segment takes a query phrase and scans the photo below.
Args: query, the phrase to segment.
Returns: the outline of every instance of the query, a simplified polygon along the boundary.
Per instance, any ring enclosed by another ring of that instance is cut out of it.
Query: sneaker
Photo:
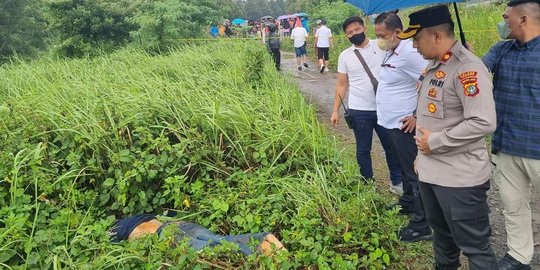
[[[396,194],[400,196],[403,195],[404,191],[403,193],[403,184],[401,183],[397,185],[392,185],[390,186],[390,190],[391,192]]]
[[[524,264],[518,261],[510,255],[507,253],[504,257],[498,264],[498,269],[501,270],[529,270],[531,269],[530,265]]]
[[[398,234],[399,239],[403,242],[414,242],[424,240],[432,240],[432,236],[431,229],[428,227],[425,229],[420,230],[415,228],[410,224],[400,230]]]
[[[323,73],[325,71],[325,67],[326,66],[322,65],[320,67],[320,73]]]
[[[308,68],[308,64],[306,63],[305,63],[302,65],[306,68]]]
[[[324,71],[328,72],[331,71],[327,68],[326,67]]]
[[[300,65],[298,68],[298,71],[301,71],[302,69],[302,67]]]

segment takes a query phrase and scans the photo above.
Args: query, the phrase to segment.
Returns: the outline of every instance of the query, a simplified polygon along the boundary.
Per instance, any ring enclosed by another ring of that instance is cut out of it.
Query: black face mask
[[[349,40],[352,44],[356,45],[360,45],[365,41],[366,37],[364,32],[358,34],[356,34],[350,37]]]

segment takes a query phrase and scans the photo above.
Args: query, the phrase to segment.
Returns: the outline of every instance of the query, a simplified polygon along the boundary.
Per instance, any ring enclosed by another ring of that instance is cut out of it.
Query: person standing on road
[[[325,71],[329,71],[328,67],[329,59],[329,52],[330,48],[333,48],[333,38],[331,30],[326,26],[326,21],[321,19],[321,26],[316,30],[315,35],[315,39],[314,46],[316,47],[317,51],[318,60],[321,74]]]
[[[280,51],[281,43],[278,31],[277,33],[277,28],[275,24],[273,23],[267,23],[267,28],[269,32],[267,36],[265,41],[268,49],[273,58],[275,64],[276,70],[280,71],[281,57]]]
[[[447,5],[438,5],[409,14],[410,21],[408,29],[397,35],[401,39],[413,38],[413,45],[424,58],[430,60],[420,82],[418,95],[416,141],[418,153],[415,163],[418,172],[420,193],[424,206],[427,220],[433,231],[433,245],[435,261],[435,269],[457,270],[460,262],[459,258],[461,251],[469,260],[469,269],[481,269],[490,270],[497,269],[497,261],[490,244],[491,227],[489,221],[489,207],[487,201],[487,192],[490,186],[491,170],[489,158],[484,137],[494,131],[496,126],[496,116],[490,75],[483,62],[455,39],[453,22]]]
[[[500,42],[494,45],[483,58],[484,63],[494,74],[494,93],[497,116],[497,128],[492,139],[492,161],[495,165],[494,174],[494,179],[499,188],[500,197],[504,207],[504,213],[506,225],[508,252],[499,263],[499,270],[510,270],[531,269],[529,265],[533,257],[534,249],[531,209],[530,203],[532,187],[540,192],[540,59],[540,0],[513,0],[507,3],[507,7],[502,16],[504,21],[498,24],[500,38],[509,40]]]
[[[302,26],[301,21],[297,19],[295,24],[295,28],[291,31],[291,38],[294,44],[296,58],[298,66],[298,71],[302,70],[302,64],[306,68],[308,68],[307,58],[306,43],[306,38],[308,37],[308,33],[306,29]]]
[[[416,121],[414,114],[418,97],[416,87],[421,74],[428,62],[414,49],[410,40],[400,40],[396,36],[403,31],[403,25],[401,19],[396,13],[383,13],[376,17],[374,27],[380,49],[386,52],[379,75],[379,83],[376,98],[378,124],[385,128],[391,142],[392,150],[403,175],[403,183],[392,183],[391,191],[401,195],[398,203],[401,207],[403,212],[412,214],[409,224],[398,233],[401,240],[407,242],[431,239],[431,230],[427,222],[418,187],[418,177],[414,170],[414,161],[417,155],[417,150],[414,137],[415,133]]]
[[[392,182],[402,182],[401,170],[395,161],[391,147],[391,143],[385,129],[381,126],[377,124],[377,118],[374,87],[367,72],[356,55],[355,51],[359,52],[364,58],[373,75],[378,76],[385,53],[377,47],[376,41],[372,41],[366,38],[364,22],[360,17],[350,17],[343,22],[343,29],[353,46],[346,49],[340,54],[338,62],[338,71],[333,110],[331,117],[331,121],[334,126],[337,126],[339,122],[339,110],[348,88],[349,90],[349,96],[348,100],[349,108],[348,112],[354,124],[353,130],[356,142],[356,154],[357,162],[360,168],[361,175],[366,179],[374,179],[372,164],[371,155],[373,132],[375,130],[380,140],[386,155],[386,159],[389,169]]]

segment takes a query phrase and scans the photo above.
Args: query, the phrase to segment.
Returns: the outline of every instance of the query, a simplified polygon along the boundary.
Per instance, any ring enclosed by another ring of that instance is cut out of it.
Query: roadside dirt
[[[300,90],[305,96],[309,102],[315,105],[318,118],[323,123],[341,140],[344,147],[350,147],[354,149],[355,142],[353,132],[345,125],[343,118],[337,128],[331,127],[330,120],[333,104],[336,79],[336,73],[330,72],[319,73],[315,63],[311,62],[309,68],[298,71],[294,54],[286,52],[282,52],[282,67],[283,73],[295,79],[298,85]],[[502,211],[503,208],[500,199],[497,186],[492,182],[491,189],[489,193],[488,199],[491,210],[490,218],[492,229],[492,246],[498,258],[502,258],[507,251],[506,242],[506,235],[504,219]],[[540,270],[540,194],[533,192],[531,207],[533,210],[533,229],[535,244],[535,252],[531,267],[535,270]],[[379,185],[388,186],[390,182],[389,178],[383,150],[378,139],[374,139],[372,157],[375,176],[378,180]]]

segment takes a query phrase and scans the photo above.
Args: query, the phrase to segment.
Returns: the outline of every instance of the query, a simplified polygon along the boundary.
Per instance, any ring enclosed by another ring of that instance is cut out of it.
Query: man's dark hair
[[[540,0],[512,0],[507,3],[508,8],[509,7],[512,7],[517,6],[522,4],[531,3],[535,3],[539,5],[540,5]]]
[[[364,22],[363,19],[357,16],[356,16],[348,18],[344,21],[342,27],[344,32],[345,30],[346,32],[346,28],[351,24],[357,22],[361,25],[364,26]]]
[[[403,24],[400,18],[396,13],[392,12],[384,12],[376,17],[375,22],[375,24],[379,24],[383,23],[385,24],[387,29],[392,30],[398,29],[403,30]]]
[[[326,20],[322,19],[321,21],[321,25],[326,25]]]

